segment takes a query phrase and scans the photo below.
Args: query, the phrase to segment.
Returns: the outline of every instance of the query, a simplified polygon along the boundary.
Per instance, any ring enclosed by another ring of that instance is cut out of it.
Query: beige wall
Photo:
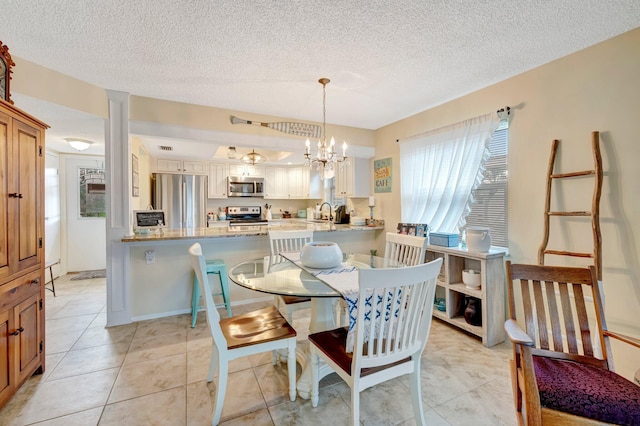
[[[396,140],[496,110],[507,105],[513,109],[509,133],[509,245],[511,261],[537,264],[537,252],[542,238],[547,169],[552,139],[561,140],[556,166],[559,173],[593,168],[591,145],[591,131],[601,131],[601,146],[605,175],[600,207],[603,244],[603,282],[606,299],[606,316],[609,328],[640,337],[640,263],[638,249],[640,242],[640,203],[638,196],[640,146],[639,142],[640,92],[640,28],[597,45],[380,129],[376,131],[376,159],[391,157],[393,162],[393,192],[388,194],[376,194],[376,214],[386,219],[389,231],[400,221],[400,194],[399,147]],[[592,239],[589,220],[568,220],[568,226],[552,228],[551,248],[557,245],[577,251],[591,248]],[[592,179],[580,179],[567,186],[560,187],[551,204],[562,210],[591,210]],[[640,365],[637,349],[634,360],[628,348],[615,345],[617,368],[629,378]],[[576,264],[567,258],[548,258],[547,263]]]

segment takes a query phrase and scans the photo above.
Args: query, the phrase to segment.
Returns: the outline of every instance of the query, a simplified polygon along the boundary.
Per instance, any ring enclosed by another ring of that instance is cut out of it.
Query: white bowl
[[[469,269],[462,271],[462,281],[468,288],[477,289],[481,287],[481,282],[480,271],[476,270]]]
[[[342,251],[336,243],[332,242],[320,242],[312,242],[305,244],[301,252],[300,258],[302,265],[311,268],[323,269],[336,267],[341,263],[343,256]]]

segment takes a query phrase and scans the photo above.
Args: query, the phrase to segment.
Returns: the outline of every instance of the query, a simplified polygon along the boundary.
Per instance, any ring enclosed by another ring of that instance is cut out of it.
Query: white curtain
[[[414,136],[400,142],[401,200],[401,212],[402,222],[415,223],[427,223],[431,231],[458,233],[463,226],[473,200],[473,193],[483,179],[484,165],[490,154],[487,145],[499,123],[496,114],[487,114],[446,127]]]

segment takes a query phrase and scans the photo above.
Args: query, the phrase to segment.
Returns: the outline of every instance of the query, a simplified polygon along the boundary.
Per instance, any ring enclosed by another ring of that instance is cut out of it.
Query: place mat
[[[301,269],[309,273],[335,290],[341,293],[346,302],[349,319],[349,324],[346,345],[346,352],[353,352],[355,340],[355,326],[357,318],[357,312],[359,293],[359,278],[358,267],[343,262],[338,266],[334,268],[324,269],[309,268],[303,265],[300,260],[300,252],[281,252],[280,255],[288,260]],[[382,311],[383,294],[373,294],[371,293],[366,295],[366,307],[364,317],[364,326],[367,331],[370,327],[371,321],[370,322],[371,315],[377,316],[384,315],[388,320],[393,314],[397,316],[397,312]],[[387,328],[381,331],[376,326],[375,335],[381,334],[386,336],[388,332]],[[364,334],[369,335],[368,331]]]
[[[358,268],[345,262],[341,262],[339,266],[332,268],[324,269],[310,268],[303,265],[300,259],[300,251],[296,252],[282,252],[278,254],[295,264],[299,268],[307,272],[343,295],[345,298],[353,296],[357,302],[359,287],[359,281]]]
[[[100,270],[93,270],[81,272],[74,275],[70,280],[80,280],[100,278],[106,278],[106,269],[102,269]]]

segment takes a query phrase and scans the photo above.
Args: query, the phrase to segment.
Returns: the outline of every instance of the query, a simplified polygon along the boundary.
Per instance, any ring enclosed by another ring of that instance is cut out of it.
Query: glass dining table
[[[303,269],[299,264],[280,256],[267,256],[253,259],[242,262],[229,269],[229,277],[233,282],[243,287],[260,292],[276,295],[311,297],[311,316],[309,326],[309,334],[338,327],[337,316],[334,307],[336,300],[343,297],[341,293],[322,280],[322,274],[315,275],[313,270]],[[343,254],[342,266],[361,268],[396,268],[406,266],[394,260],[376,256],[361,254]],[[297,362],[301,365],[302,373],[297,383],[298,394],[305,399],[309,399],[311,388],[311,365],[308,347],[302,348],[298,344],[297,355]],[[322,364],[320,368],[320,379],[333,372],[329,366]]]

